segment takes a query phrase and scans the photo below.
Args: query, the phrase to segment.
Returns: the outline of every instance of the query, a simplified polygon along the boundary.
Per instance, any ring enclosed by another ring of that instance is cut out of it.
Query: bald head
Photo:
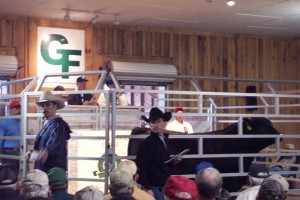
[[[196,180],[196,182],[199,195],[207,199],[214,199],[219,193],[222,187],[223,181],[221,176],[218,170],[214,168],[207,168],[202,170],[197,174],[195,182]]]

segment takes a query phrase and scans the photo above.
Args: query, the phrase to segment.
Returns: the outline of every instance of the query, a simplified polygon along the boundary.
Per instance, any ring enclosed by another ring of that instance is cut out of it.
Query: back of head
[[[74,200],[103,200],[104,198],[104,196],[103,192],[102,192],[96,188],[92,186],[88,186],[76,192],[74,196]]]
[[[47,199],[49,195],[49,184],[48,177],[46,173],[38,169],[34,169],[36,170],[29,171],[26,175],[25,178],[22,183],[22,195],[25,200],[30,199],[43,198]]]
[[[15,165],[9,164],[1,164],[0,167],[0,188],[2,188],[10,186],[14,184],[18,181],[18,171]]]
[[[198,195],[197,188],[195,182],[183,176],[170,176],[167,180],[163,188],[163,192],[166,197],[171,199],[178,200],[196,200],[198,199]]]
[[[47,173],[49,181],[49,185],[51,189],[60,188],[65,188],[66,186],[67,178],[66,171],[64,169],[56,167],[55,167],[51,169]]]
[[[259,200],[285,200],[287,196],[286,191],[285,193],[284,189],[280,183],[274,180],[266,179],[261,185],[260,189],[258,193],[257,198]]]
[[[133,175],[131,176],[135,175],[137,171],[137,167],[135,162],[130,160],[122,160],[118,165],[116,169],[125,171],[131,174]]]
[[[109,187],[111,195],[114,196],[120,194],[128,193],[132,193],[133,192],[129,189],[132,189],[134,182],[132,174],[122,170],[116,169],[117,170],[113,170],[110,174],[110,185]]]
[[[274,174],[272,175],[266,179],[268,180],[272,180],[276,181],[281,184],[281,185],[287,194],[289,189],[289,184],[287,180],[279,174]]]
[[[208,169],[204,169],[199,172],[196,177],[196,183],[199,196],[201,196],[205,198],[212,199],[216,197],[219,193],[222,187],[223,183],[222,177],[221,176],[218,170],[214,168],[206,168]]]
[[[265,166],[267,165],[262,164],[252,163],[249,168],[249,173],[250,181],[252,185],[260,185],[263,181],[263,180],[269,176],[269,169]]]

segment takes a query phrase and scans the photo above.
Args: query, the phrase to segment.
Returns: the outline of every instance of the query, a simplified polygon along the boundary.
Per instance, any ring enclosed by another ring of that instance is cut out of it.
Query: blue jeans
[[[162,188],[160,187],[151,187],[152,192],[153,190],[155,200],[164,200],[164,195],[162,191]]]

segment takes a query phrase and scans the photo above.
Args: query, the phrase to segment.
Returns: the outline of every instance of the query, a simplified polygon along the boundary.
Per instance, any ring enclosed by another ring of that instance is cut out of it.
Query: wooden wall
[[[86,58],[86,70],[96,70],[108,60],[138,61],[150,63],[172,63],[177,66],[180,75],[209,76],[236,78],[269,79],[298,80],[300,76],[300,58],[298,55],[300,48],[299,39],[287,38],[268,37],[251,35],[208,34],[191,32],[180,32],[164,30],[158,30],[138,28],[105,27],[98,24],[94,25],[88,23],[56,20],[29,18],[2,18],[0,25],[0,54],[5,49],[16,49],[15,53],[22,68],[18,71],[17,78],[36,76],[36,49],[37,27],[42,26],[85,30]],[[244,92],[246,87],[249,83],[224,82],[208,81],[199,81],[203,90],[210,91],[219,91]],[[170,88],[177,90],[194,90],[192,86],[182,81],[178,81]],[[222,104],[227,105],[245,104],[244,99],[239,99],[233,100],[225,99],[220,100]],[[296,85],[276,85],[277,89],[282,90],[289,90],[300,89]],[[257,83],[252,83],[257,87],[259,92],[266,91],[266,87]],[[97,80],[92,78],[87,87],[93,87]],[[290,110],[286,112],[299,112],[299,110]],[[300,128],[293,128],[294,133]],[[22,88],[16,88],[16,91],[21,91]]]

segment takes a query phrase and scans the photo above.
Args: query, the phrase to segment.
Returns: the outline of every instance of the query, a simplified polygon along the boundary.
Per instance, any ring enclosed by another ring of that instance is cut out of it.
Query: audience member
[[[175,108],[174,112],[178,114],[173,121],[169,122],[166,127],[166,130],[174,131],[183,132],[186,134],[190,134],[194,133],[193,127],[192,127],[190,123],[184,120],[184,116],[182,115],[184,111],[183,107],[180,106]]]
[[[277,161],[278,164],[275,166],[271,167],[270,171],[272,172],[289,171],[298,171],[298,167],[294,167],[286,166],[284,164],[296,164],[297,160],[297,157],[295,156],[282,156],[278,158]],[[285,149],[290,150],[295,150],[295,145],[291,144],[286,144],[285,147]],[[282,174],[282,176],[287,177],[292,176],[296,176],[292,174]],[[280,165],[282,164],[283,164],[284,165]]]
[[[281,184],[278,182],[274,180],[266,179],[261,185],[257,195],[256,200],[285,200],[287,196]]]
[[[70,94],[68,97],[68,105],[97,105],[97,102],[92,99],[94,99],[92,94],[87,93],[81,94]],[[77,84],[76,82],[77,87],[77,91],[82,90],[86,90],[86,83],[88,80],[84,77],[78,77],[77,80]]]
[[[269,170],[264,164],[260,164],[252,163],[249,168],[248,181],[250,187],[239,193],[236,200],[254,200],[257,195],[261,184],[264,180],[266,178],[269,176]]]
[[[21,120],[18,118],[11,118],[7,119],[4,119],[0,120],[0,136],[20,136],[20,131],[21,123],[20,125]],[[4,139],[0,139],[0,153],[7,154],[5,155],[10,155],[19,156],[20,154],[20,140]],[[17,101],[12,101],[9,105],[8,107],[10,116],[14,116],[22,114],[21,113],[21,106],[19,102]],[[11,163],[15,165],[19,168],[19,160],[17,159],[2,159],[3,164],[4,163]]]
[[[73,200],[74,196],[68,193],[67,194],[66,188],[67,190],[67,177],[66,172],[64,169],[56,167],[55,167],[51,169],[50,169],[47,174],[48,175],[50,190],[51,188],[51,200]]]
[[[65,88],[63,86],[59,85],[57,85],[54,89],[54,91],[65,91]],[[67,97],[68,96],[66,96],[62,94],[60,94],[56,95],[64,99],[65,101]]]
[[[122,160],[118,165],[116,169],[125,171],[131,174],[132,174],[134,182],[133,188],[133,192],[132,196],[137,200],[154,200],[153,196],[152,196],[143,190],[142,190],[140,185],[136,183],[139,177],[139,175],[137,172],[137,167],[134,161],[128,160]],[[109,194],[105,196],[105,199],[108,200],[112,198],[113,197]]]
[[[164,198],[166,200],[196,200],[198,199],[198,195],[197,188],[195,182],[183,176],[170,176],[167,180],[163,188]]]
[[[120,106],[127,106],[128,104],[128,103],[125,93],[117,93],[117,100],[116,104]],[[106,97],[104,93],[101,93],[98,99],[97,103],[101,106],[105,106],[106,104]],[[105,83],[110,90],[114,88],[116,88],[116,87],[112,80],[109,79],[105,81]]]
[[[76,192],[74,196],[74,200],[104,200],[104,196],[103,192],[102,192],[96,188],[92,186],[88,186]]]
[[[48,177],[46,173],[38,169],[33,169],[35,170],[30,171],[26,174],[25,178],[22,182],[22,196],[24,200],[49,200],[50,198],[50,194],[51,192],[49,188],[49,184]]]
[[[63,86],[59,85],[57,85],[54,89],[54,91],[65,91],[65,88]]]
[[[204,169],[199,172],[196,177],[196,182],[198,193],[198,199],[201,200],[215,200],[218,195],[219,195],[222,188],[223,182],[221,175],[217,169],[213,168],[206,168],[208,169]]]
[[[266,179],[270,180],[274,180],[280,183],[282,186],[286,194],[288,194],[289,188],[289,184],[287,180],[282,176],[279,174],[274,174],[270,176]]]
[[[112,200],[132,200],[136,199],[132,197],[133,192],[133,188],[134,182],[132,174],[122,170],[116,169],[117,170],[113,170],[110,174],[110,183],[109,190],[110,188],[110,193],[112,196]]]
[[[36,104],[41,107],[41,110],[44,116],[45,121],[42,128],[38,133],[35,140],[34,145],[34,149],[33,153],[30,151],[26,153],[26,159],[29,160],[30,158],[35,161],[35,169],[39,169],[45,172],[47,172],[54,167],[60,167],[67,171],[67,140],[69,140],[71,131],[69,125],[58,115],[56,115],[56,110],[64,108],[65,105],[63,99],[59,97],[54,95],[51,92],[47,91],[41,94],[40,99]]]
[[[0,199],[3,200],[21,200],[21,198],[19,194],[18,173],[18,171],[15,165],[6,163],[1,165],[0,166]]]
[[[170,112],[163,113],[161,110],[156,107],[150,110],[150,114],[149,118],[142,116],[141,118],[148,123],[149,123],[151,132],[149,136],[143,141],[139,147],[136,158],[136,163],[138,167],[138,172],[140,176],[138,183],[142,185],[146,189],[148,193],[155,197],[156,200],[162,200],[163,198],[162,188],[170,175],[172,167],[182,158],[178,157],[171,162],[166,164],[165,162],[170,159],[170,155],[166,145],[168,136],[163,133],[164,129],[166,125],[166,122],[170,120],[172,115]]]
[[[196,168],[196,176],[197,178],[197,174],[202,170],[209,168],[214,168],[214,166],[209,162],[203,161],[199,163]],[[225,189],[223,188],[221,188],[220,192],[216,197],[215,199],[218,200],[229,200],[231,197],[230,193]]]

